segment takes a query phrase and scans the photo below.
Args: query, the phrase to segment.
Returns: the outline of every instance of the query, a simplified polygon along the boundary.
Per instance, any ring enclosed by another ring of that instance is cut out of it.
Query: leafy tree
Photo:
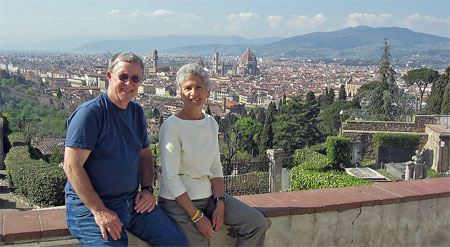
[[[305,97],[305,101],[308,102],[312,102],[310,101],[316,100],[315,94],[311,91],[308,91]]]
[[[306,146],[312,145],[321,141],[323,136],[317,127],[318,120],[318,116],[320,109],[317,102],[309,102],[303,103],[299,97],[293,97],[292,99],[286,102],[286,104],[275,117],[275,120],[273,125],[274,137],[274,146],[277,148],[282,148],[288,156],[292,155],[296,149],[300,149]]]
[[[161,115],[159,110],[156,106],[153,110],[153,117],[155,118],[159,118],[160,114]]]
[[[441,107],[444,97],[445,87],[446,89],[447,84],[449,84],[449,80],[450,76],[445,73],[439,77],[439,78],[432,86],[430,96],[427,100],[428,107],[427,108],[428,113],[433,114],[440,114],[441,112]]]
[[[436,71],[432,69],[428,68],[419,68],[421,69],[416,69],[408,71],[406,75],[402,76],[408,86],[413,86],[414,84],[419,92],[419,107],[418,112],[421,112],[421,108],[424,94],[429,84],[433,84],[439,77],[439,73]]]
[[[322,94],[318,96],[318,101],[320,105],[321,106],[325,106],[333,103],[334,101],[335,93],[334,95],[334,90],[332,88],[328,89],[328,87],[326,87]]]
[[[63,157],[64,158],[59,149],[56,145],[55,147],[52,148],[52,153],[50,157],[49,158],[49,163],[56,165],[58,165],[63,161]]]
[[[330,88],[328,92],[329,101],[332,103],[334,102],[335,98],[335,93],[334,89],[330,87]]]
[[[62,93],[60,87],[58,87],[57,96],[58,99],[61,99],[62,97]]]
[[[260,133],[261,125],[261,124],[254,119],[249,117],[242,117],[236,121],[234,125],[234,129],[240,137],[242,141],[240,144],[242,148],[242,149],[255,156],[259,153],[258,146],[257,147],[258,134]]]
[[[259,142],[259,154],[264,154],[265,150],[273,148],[273,137],[274,139],[273,126],[274,116],[276,112],[275,104],[272,102],[268,105],[267,114],[265,116],[264,124],[261,131]]]
[[[346,100],[347,97],[345,89],[345,85],[341,85],[339,89],[338,98],[338,100]]]
[[[237,120],[238,118],[235,114],[229,113],[228,113],[225,117],[218,122],[219,126],[219,132],[224,133],[228,132],[232,127]]]
[[[450,83],[447,83],[443,96],[443,98],[441,106],[441,114],[448,115],[450,115]]]
[[[0,74],[0,79],[10,79],[10,76],[8,71],[6,70],[1,69]]]
[[[8,134],[12,133],[9,127],[9,122],[8,120],[9,114],[3,113],[0,112],[0,118],[4,119],[3,120],[3,141],[2,139],[3,145],[3,152],[4,154],[8,153],[11,147],[11,145],[8,138]]]
[[[354,108],[353,102],[344,101],[340,100],[333,103],[334,104],[328,105],[323,107],[319,115],[320,121],[319,125],[319,129],[326,135],[337,135],[341,127],[342,122],[349,118],[350,114],[349,109]],[[342,115],[340,114],[341,110],[344,111]]]

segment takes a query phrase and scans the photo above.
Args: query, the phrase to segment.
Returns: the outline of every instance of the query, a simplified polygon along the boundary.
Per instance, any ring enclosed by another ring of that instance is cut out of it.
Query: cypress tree
[[[430,97],[427,100],[428,107],[426,111],[430,114],[440,114],[441,112],[441,107],[444,97],[445,88],[449,82],[449,76],[444,73],[439,78],[432,86],[431,91]]]
[[[345,89],[345,85],[341,85],[339,89],[338,98],[338,100],[346,100],[347,97]]]
[[[305,97],[305,101],[308,102],[310,102],[316,99],[316,98],[313,92],[312,91],[308,91]]]
[[[399,106],[399,99],[398,88],[395,81],[395,72],[391,65],[391,56],[389,51],[390,47],[386,39],[385,38],[383,52],[381,59],[379,63],[379,72],[381,76],[381,80],[376,82],[376,86],[368,95],[368,103],[364,110],[365,110],[366,118],[372,120],[394,120],[401,114],[401,110]]]
[[[450,113],[450,83],[447,83],[443,96],[443,98],[441,106],[441,114],[445,115],[449,115]]]

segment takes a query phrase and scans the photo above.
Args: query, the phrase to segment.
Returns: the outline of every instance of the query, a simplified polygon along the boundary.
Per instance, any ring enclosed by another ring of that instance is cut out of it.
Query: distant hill
[[[380,48],[383,44],[383,40],[387,38],[390,45],[393,56],[405,56],[417,52],[449,50],[450,46],[450,39],[445,37],[416,32],[410,30],[405,28],[391,27],[381,27],[375,28],[364,26],[357,26],[359,27],[347,28],[330,32],[318,32],[295,36],[268,44],[260,47],[263,54],[277,56],[281,55],[285,56],[316,57],[335,57],[364,58],[379,57],[380,52]]]
[[[90,52],[95,53],[111,51],[112,52],[125,51],[123,50],[138,52],[150,52],[155,48],[159,51],[163,51],[167,50],[169,53],[171,49],[182,47],[206,46],[215,45],[221,45],[226,46],[235,45],[239,46],[258,45],[262,45],[283,39],[279,37],[273,37],[258,39],[247,39],[243,37],[234,35],[226,36],[200,35],[165,35],[167,36],[152,37],[136,39],[113,39],[91,42],[85,44],[77,47],[74,50],[78,52]]]
[[[450,38],[416,32],[405,28],[393,27],[377,27],[357,26],[329,32],[317,32],[286,38],[274,37],[259,39],[249,39],[239,36],[186,35],[171,35],[156,37],[121,39],[112,39],[90,42],[76,48],[75,51],[96,53],[101,52],[115,52],[124,50],[149,53],[156,48],[160,54],[172,54],[202,56],[210,56],[214,51],[218,51],[221,55],[238,55],[243,53],[248,46],[259,57],[269,56],[276,57],[290,57],[310,59],[336,59],[364,60],[374,63],[379,59],[385,38],[387,38],[391,48],[391,53],[394,60],[414,66],[430,65],[436,67],[446,67],[450,62]]]

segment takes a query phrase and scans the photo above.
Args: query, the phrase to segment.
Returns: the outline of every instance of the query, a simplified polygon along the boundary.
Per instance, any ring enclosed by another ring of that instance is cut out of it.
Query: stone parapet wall
[[[387,122],[367,121],[348,121],[343,124],[343,131],[349,130],[354,131],[373,131],[406,132],[424,132],[424,127],[419,126],[414,123],[402,122]]]
[[[401,132],[425,132],[425,124],[444,124],[449,121],[450,116],[438,115],[415,115],[412,122],[402,122],[380,121],[357,121],[353,120],[343,123],[343,131],[349,130],[354,131],[378,131]]]
[[[450,246],[450,211],[448,207],[450,203],[450,177],[416,180],[397,182],[380,183],[368,186],[312,190],[251,195],[236,197],[241,201],[258,210],[271,220],[272,224],[266,235],[266,246]],[[30,246],[73,246],[77,241],[70,237],[64,218],[64,208],[55,209],[24,211],[0,213],[0,245],[28,244]],[[228,235],[227,227],[223,227],[211,241],[211,246],[234,246],[235,239]],[[129,239],[129,246],[149,246],[130,234]]]

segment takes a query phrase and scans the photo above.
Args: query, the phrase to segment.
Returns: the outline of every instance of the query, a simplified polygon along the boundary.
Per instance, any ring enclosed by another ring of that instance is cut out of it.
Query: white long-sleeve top
[[[211,183],[210,180],[216,177],[223,177],[222,164],[221,166],[218,139],[218,125],[214,118],[205,113],[205,118],[198,120],[184,120],[179,118],[174,115],[170,116],[161,126],[159,134],[159,139],[161,154],[162,174],[159,195],[163,198],[173,200],[177,197],[186,192],[192,200],[206,198],[212,195]]]

